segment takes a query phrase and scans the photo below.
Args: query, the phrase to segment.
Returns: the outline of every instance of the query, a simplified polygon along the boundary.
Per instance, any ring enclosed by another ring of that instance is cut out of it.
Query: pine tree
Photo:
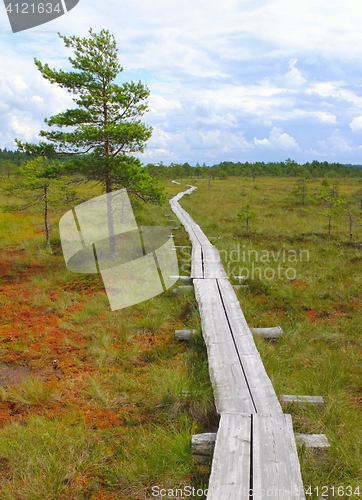
[[[18,169],[18,176],[6,184],[3,188],[8,192],[17,195],[23,200],[23,203],[16,205],[9,205],[5,207],[5,211],[15,211],[24,210],[36,205],[42,206],[43,219],[43,223],[46,245],[50,247],[50,234],[51,230],[50,221],[50,210],[54,209],[72,204],[75,200],[75,193],[69,186],[69,182],[59,175],[59,166],[55,163],[49,163],[45,158],[37,157]]]
[[[150,92],[142,82],[117,84],[115,80],[123,70],[118,61],[115,38],[106,30],[101,30],[98,34],[89,29],[90,38],[68,37],[59,34],[66,47],[74,49],[74,57],[69,58],[73,71],[55,70],[35,59],[35,63],[44,78],[73,94],[76,106],[44,120],[49,127],[55,127],[55,130],[42,130],[39,135],[46,140],[36,145],[16,140],[19,150],[32,154],[50,157],[58,155],[73,155],[72,170],[84,174],[86,179],[99,182],[107,193],[119,188],[127,187],[128,193],[133,194],[146,201],[161,203],[164,199],[164,192],[142,167],[140,160],[131,154],[144,152],[145,144],[152,134],[152,129],[141,122],[140,117],[148,110],[147,101]]]

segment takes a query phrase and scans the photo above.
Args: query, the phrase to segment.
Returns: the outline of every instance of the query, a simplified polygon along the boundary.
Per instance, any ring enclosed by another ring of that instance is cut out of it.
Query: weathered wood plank
[[[281,337],[284,333],[281,327],[279,326],[275,326],[277,327],[257,328],[251,328],[252,333],[259,335],[267,339],[277,339]]]
[[[199,279],[204,277],[203,263],[202,254],[202,249],[201,245],[197,244],[196,244],[192,246],[191,263],[191,277]]]
[[[296,446],[290,415],[270,416],[265,416],[255,413],[252,417],[252,451],[253,477],[252,481],[253,499],[261,499],[266,497],[276,500],[288,498],[289,499],[305,499],[304,492]]]
[[[310,396],[296,395],[298,396],[292,395],[281,395],[280,394],[279,399],[282,404],[292,404],[298,406],[304,406],[310,404],[310,405],[319,406],[324,406],[325,404],[324,398],[321,396]]]
[[[202,230],[180,206],[178,202],[184,194],[190,194],[195,188],[191,188],[184,193],[180,193],[171,202],[171,207],[188,233],[193,246],[192,257],[195,263],[191,271],[196,297],[199,307],[203,334],[208,353],[210,378],[213,386],[216,409],[221,416],[219,431],[217,435],[207,500],[236,500],[250,498],[250,488],[253,488],[252,495],[253,500],[262,500],[265,496],[276,499],[294,498],[300,500],[304,499],[300,470],[295,441],[290,416],[283,415],[280,404],[256,348],[252,334],[247,324],[234,291],[228,280],[216,248],[212,246]],[[211,451],[209,442],[206,451],[207,455]]]
[[[192,436],[191,443],[191,454],[196,458],[201,461],[211,459],[214,449],[217,433],[204,433],[202,434],[197,434]]]
[[[295,437],[298,443],[303,444],[308,448],[313,449],[321,449],[330,447],[330,445],[327,437],[323,434],[306,434],[296,433]]]
[[[202,250],[203,254],[204,278],[210,279],[213,278],[227,278],[227,276],[221,261],[219,253],[216,247],[210,245],[208,246],[203,246]]]
[[[196,330],[192,329],[177,329],[179,330],[175,330],[175,338],[180,341],[189,341],[191,338],[196,332]]]
[[[236,349],[247,380],[254,403],[256,407],[256,411],[265,414],[282,414],[282,409],[270,379],[267,374],[261,358],[255,344],[254,340],[243,313],[236,295],[229,281],[221,279],[217,281],[223,304],[231,330]]]
[[[226,414],[222,414],[216,439],[211,472],[208,490],[207,500],[236,500],[249,499],[250,479],[250,472],[251,420],[250,415]]]
[[[255,412],[255,407],[237,354],[221,300],[216,280],[193,279],[195,294],[200,313],[203,337],[207,348],[210,378],[214,391],[215,405],[218,413],[228,412],[249,413]]]
[[[171,208],[182,224],[188,233],[191,240],[193,244],[199,244],[203,245],[210,246],[211,244],[201,229],[199,225],[195,223],[189,214],[179,205],[178,200],[184,195],[181,193],[169,201]]]

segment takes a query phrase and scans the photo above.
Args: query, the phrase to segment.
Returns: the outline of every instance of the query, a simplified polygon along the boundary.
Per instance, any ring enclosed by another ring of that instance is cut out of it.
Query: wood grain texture
[[[216,280],[194,279],[195,294],[199,309],[204,340],[207,348],[210,378],[213,386],[216,409],[218,413],[235,411],[241,413],[250,413],[255,412],[255,408],[234,344],[232,336],[221,300]]]
[[[265,414],[282,414],[282,409],[270,379],[267,374],[263,364],[262,360],[254,342],[253,337],[241,309],[236,295],[229,280],[217,280],[223,304],[231,330],[235,346],[243,371],[248,382],[249,389],[255,405],[256,411]]]
[[[251,328],[252,333],[256,334],[268,339],[277,339],[281,337],[284,333],[281,327],[279,326],[275,326],[277,327],[257,328]]]
[[[179,329],[175,330],[175,338],[180,341],[189,341],[196,332],[196,330],[192,329]]]
[[[297,442],[304,445],[308,448],[316,448],[314,449],[323,448],[328,448],[330,445],[327,437],[323,434],[304,434],[298,433],[297,432],[296,437]]]
[[[271,498],[275,500],[305,500],[294,435],[290,415],[280,415],[276,417],[252,414],[222,414],[216,440],[208,491],[207,500],[231,500],[248,499],[251,491],[253,500],[261,500],[265,498]]]
[[[211,245],[202,248],[203,254],[204,278],[210,279],[214,278],[228,278],[222,264],[219,253],[215,247]]]
[[[280,395],[279,398],[280,402],[284,404],[292,404],[298,406],[305,406],[309,404],[315,406],[324,406],[325,404],[324,398],[321,396],[314,396],[294,395]]]
[[[290,415],[270,416],[265,416],[258,414],[252,415],[252,453],[253,475],[252,484],[254,500],[267,497],[275,500],[296,499],[301,500],[305,498],[304,493],[296,447]]]
[[[236,500],[249,499],[250,479],[250,474],[251,432],[251,419],[250,415],[227,414],[222,414],[216,440],[208,491],[207,500]]]
[[[213,453],[217,434],[215,433],[205,433],[201,434],[196,434],[192,436],[191,443],[191,453],[194,455],[198,455],[206,457],[212,457]]]
[[[202,256],[202,249],[201,245],[197,244],[194,244],[192,248],[191,259],[191,277],[194,278],[200,279],[204,277],[203,261]]]

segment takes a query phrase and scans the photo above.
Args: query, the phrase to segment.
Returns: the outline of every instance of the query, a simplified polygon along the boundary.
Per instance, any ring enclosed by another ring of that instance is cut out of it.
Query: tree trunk
[[[353,219],[352,214],[349,210],[348,213],[349,221],[350,237],[350,241],[352,241],[353,237],[352,228],[353,230]]]
[[[46,240],[46,245],[50,247],[50,230],[48,216],[48,186],[44,184],[44,225]]]
[[[105,155],[107,172],[106,173],[106,182],[107,206],[108,236],[109,234],[109,250],[111,255],[115,255],[116,249],[114,234],[114,223],[112,201],[112,184],[110,158],[111,153],[110,148],[110,143],[107,130],[108,122],[108,109],[105,101],[103,107],[104,129],[104,137]],[[106,82],[103,83],[103,96],[107,95],[106,94]]]

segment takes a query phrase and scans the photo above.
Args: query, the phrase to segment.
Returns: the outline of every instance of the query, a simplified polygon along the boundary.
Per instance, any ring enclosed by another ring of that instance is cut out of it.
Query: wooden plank
[[[192,243],[210,246],[211,244],[199,226],[184,209],[180,206],[178,202],[185,193],[190,194],[186,192],[184,193],[180,193],[172,199],[170,200],[170,204],[171,208],[180,221],[183,226],[188,233]]]
[[[226,279],[217,281],[223,304],[232,333],[236,349],[248,383],[257,412],[265,414],[283,414],[282,409],[270,379],[267,374],[261,358],[256,346],[252,335],[240,306],[239,302],[230,282]]]
[[[211,459],[214,449],[216,438],[216,433],[205,433],[201,434],[197,434],[192,436],[191,443],[191,454],[196,458],[201,461],[205,461]]]
[[[275,326],[277,327],[257,328],[251,328],[252,333],[259,335],[267,339],[277,339],[281,337],[284,333],[281,327],[279,326]]]
[[[295,440],[290,415],[270,416],[264,416],[256,413],[252,418],[252,481],[253,499],[271,498],[275,500],[288,499],[297,499],[301,500],[305,498]]]
[[[202,249],[201,245],[197,244],[196,244],[192,246],[191,261],[191,277],[199,279],[204,277],[203,264],[202,253]]]
[[[308,448],[315,449],[326,448],[330,447],[330,445],[326,435],[322,434],[306,434],[296,433],[295,437],[296,437],[297,442],[304,445]]]
[[[203,337],[207,348],[210,378],[214,391],[215,405],[218,413],[228,412],[249,413],[255,412],[255,407],[237,354],[221,300],[216,280],[193,279],[195,294],[200,313]]]
[[[201,244],[200,243],[199,239],[197,236],[194,230],[194,224],[192,220],[188,215],[186,211],[185,213],[178,204],[179,203],[171,203],[171,207],[175,214],[178,218],[180,222],[184,227],[189,236],[190,239],[193,245]]]
[[[203,254],[204,278],[210,279],[213,278],[228,278],[222,264],[218,250],[214,246],[210,245],[206,247],[204,245],[202,249]]]
[[[249,489],[253,487],[252,496],[253,500],[260,500],[266,496],[277,499],[294,498],[302,500],[304,496],[295,441],[290,416],[283,415],[280,404],[265,370],[235,293],[228,280],[216,248],[212,246],[201,229],[178,203],[184,193],[180,193],[171,202],[171,207],[185,228],[195,249],[192,254],[195,263],[191,273],[201,318],[202,330],[208,353],[210,379],[213,386],[216,409],[221,416],[219,432],[217,436],[207,500],[232,500],[250,498]],[[191,188],[184,194],[189,194],[196,188]]]
[[[292,395],[281,395],[280,394],[279,399],[282,404],[292,404],[298,406],[304,406],[310,404],[310,405],[319,406],[324,406],[325,404],[324,398],[321,396],[306,396],[296,395],[298,396]]]
[[[250,478],[250,457],[251,435],[251,419],[250,415],[244,415],[230,414],[224,413],[221,417],[215,445],[210,478],[209,482],[207,500],[240,500],[245,499],[249,500]]]
[[[177,329],[179,330],[175,330],[175,338],[180,341],[188,341],[191,339],[192,335],[196,333],[196,330],[192,329]]]

